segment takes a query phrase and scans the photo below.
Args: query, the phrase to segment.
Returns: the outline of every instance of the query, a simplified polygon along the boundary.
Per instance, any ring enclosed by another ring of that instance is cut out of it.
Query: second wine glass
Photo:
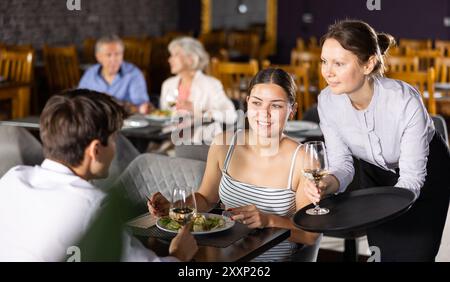
[[[175,185],[172,190],[172,194],[171,205],[169,213],[170,218],[178,222],[180,225],[184,225],[190,222],[192,218],[196,215],[197,210],[195,196],[194,191],[191,187],[187,187]],[[193,196],[189,199],[188,199],[191,194]]]

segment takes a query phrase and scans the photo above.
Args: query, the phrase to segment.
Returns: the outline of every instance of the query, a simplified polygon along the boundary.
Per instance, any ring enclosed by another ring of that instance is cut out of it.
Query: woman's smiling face
[[[251,130],[255,132],[259,136],[268,138],[281,135],[284,129],[285,125],[290,113],[292,112],[292,106],[289,101],[286,93],[281,86],[271,83],[262,83],[260,84],[256,84],[252,89],[250,94],[247,98],[248,108],[248,119]]]
[[[360,64],[357,56],[350,51],[344,49],[336,39],[330,38],[323,43],[321,56],[322,64],[321,69],[322,75],[325,79],[330,87],[333,93],[338,94],[351,94],[361,88],[365,81],[366,75],[364,66]]]

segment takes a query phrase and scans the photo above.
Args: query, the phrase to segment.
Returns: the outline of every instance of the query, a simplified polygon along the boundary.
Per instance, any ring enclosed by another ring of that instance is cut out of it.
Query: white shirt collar
[[[88,181],[80,177],[73,172],[70,168],[63,164],[49,159],[45,159],[41,165],[41,168],[47,170],[58,173],[59,174],[63,174],[68,176],[72,176],[74,177],[71,183],[77,186],[88,188],[95,188],[95,186],[93,185]]]

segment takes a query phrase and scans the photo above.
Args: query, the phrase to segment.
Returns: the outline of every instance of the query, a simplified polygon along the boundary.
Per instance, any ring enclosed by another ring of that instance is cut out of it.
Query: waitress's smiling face
[[[281,135],[285,126],[287,120],[292,110],[292,106],[289,102],[286,92],[279,85],[272,83],[262,83],[260,84],[256,84],[252,89],[250,94],[247,98],[248,106],[248,119],[251,130],[261,137],[272,137]]]
[[[336,39],[330,38],[324,42],[322,48],[321,59],[322,61],[321,72],[334,94],[351,94],[361,88],[364,84],[367,72],[364,67],[359,61],[357,56],[350,51],[343,48],[341,44]]]

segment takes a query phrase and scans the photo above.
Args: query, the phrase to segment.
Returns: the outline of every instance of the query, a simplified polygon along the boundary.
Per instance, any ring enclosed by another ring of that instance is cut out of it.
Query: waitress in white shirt
[[[367,231],[370,246],[380,247],[382,261],[433,261],[439,249],[442,232],[445,223],[450,196],[450,182],[446,178],[450,170],[450,156],[448,148],[439,133],[435,131],[434,125],[417,90],[405,82],[383,77],[384,68],[383,57],[391,45],[395,43],[391,35],[377,33],[366,23],[359,21],[343,21],[332,25],[322,39],[322,74],[329,85],[319,95],[318,107],[321,127],[324,134],[330,163],[330,173],[322,182],[317,190],[312,183],[307,190],[310,200],[317,202],[325,194],[343,192],[354,177],[353,156],[360,161],[361,188],[381,186],[392,186],[410,189],[416,196],[416,201],[408,212],[398,218]]]

